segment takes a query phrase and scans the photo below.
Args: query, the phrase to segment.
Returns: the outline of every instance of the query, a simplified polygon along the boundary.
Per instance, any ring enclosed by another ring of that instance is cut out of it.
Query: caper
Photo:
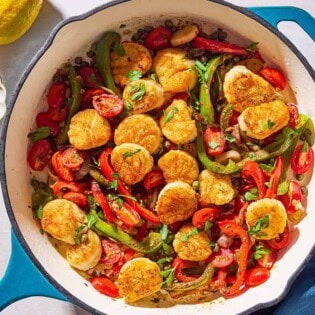
[[[81,64],[82,67],[86,67],[90,65],[89,64],[87,61],[83,61]]]
[[[131,40],[132,38],[132,41],[136,41],[140,39],[140,34],[136,33],[132,36]]]
[[[170,29],[174,26],[173,22],[170,20],[165,20],[164,24],[166,25],[164,26]]]
[[[143,40],[147,37],[147,33],[143,33],[142,35],[141,33],[140,39],[144,39]]]
[[[142,35],[141,34],[145,33],[145,30],[141,28],[139,30],[138,28],[138,32],[137,30],[138,34]]]
[[[31,184],[34,189],[35,189],[39,188],[40,184],[40,182],[33,178],[31,181]]]
[[[209,36],[205,33],[206,32],[200,31],[198,34],[198,36],[202,37],[206,37],[205,38]]]
[[[203,63],[207,63],[208,61],[208,57],[204,55],[202,57],[201,55],[200,61]]]
[[[74,60],[75,63],[79,65],[81,65],[83,60],[82,61],[82,57],[76,57]]]
[[[172,34],[173,33],[177,31],[179,29],[175,26],[174,25],[171,29]]]
[[[147,33],[151,32],[154,28],[151,26],[145,26],[144,29],[146,33]]]
[[[296,174],[295,176],[298,181],[299,181],[303,180],[304,176],[304,174]]]
[[[303,195],[306,195],[308,192],[308,190],[306,186],[301,186],[301,191]]]
[[[95,56],[95,52],[91,50],[87,52],[87,56],[90,58],[93,58]]]
[[[121,28],[125,28],[126,26],[126,24],[122,24],[118,27]]]
[[[212,33],[208,36],[209,39],[213,39],[214,40],[218,38],[218,31],[216,31]]]

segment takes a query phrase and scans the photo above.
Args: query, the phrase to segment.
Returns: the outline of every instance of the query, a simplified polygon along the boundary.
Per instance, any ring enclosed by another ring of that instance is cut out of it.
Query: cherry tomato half
[[[89,107],[94,105],[92,103],[93,101],[93,97],[96,96],[104,94],[104,91],[102,89],[96,88],[86,89],[82,96],[82,103],[85,107]]]
[[[218,268],[224,268],[230,265],[234,262],[234,253],[229,249],[221,248],[219,254],[215,254],[212,261],[213,267]]]
[[[119,294],[119,292],[117,286],[109,279],[105,277],[96,277],[92,279],[91,278],[91,283],[96,290],[103,294],[113,298],[117,298]]]
[[[289,242],[289,235],[290,233],[288,225],[285,228],[284,232],[278,236],[279,237],[267,241],[268,244],[272,249],[279,250],[287,246]]]
[[[287,105],[288,107],[290,116],[288,125],[290,128],[294,128],[298,125],[300,117],[299,118],[299,113],[297,105],[291,103]]]
[[[84,157],[82,152],[78,152],[76,148],[70,147],[61,153],[62,162],[64,165],[66,167],[73,170],[78,170],[83,163],[84,161]]]
[[[217,220],[220,216],[220,212],[217,208],[211,207],[213,208],[204,208],[196,211],[193,216],[192,218],[192,222],[195,227],[199,228],[203,228],[205,224],[206,221],[210,221],[213,222]]]
[[[47,112],[47,116],[50,120],[60,122],[60,121],[64,121],[66,117],[68,112],[67,107],[62,107],[64,108],[49,108]]]
[[[50,88],[47,96],[48,106],[51,108],[59,108],[63,106],[65,102],[66,98],[66,92],[68,87],[66,83],[64,82],[57,82],[53,84],[52,84]]]
[[[313,167],[314,161],[314,153],[312,147],[308,145],[306,151],[304,151],[305,143],[296,147],[296,148],[291,157],[290,164],[293,171],[297,174],[303,174]]]
[[[288,190],[286,194],[284,195],[279,196],[279,199],[283,204],[288,214],[290,214],[294,213],[299,210],[303,209],[303,207],[301,203],[302,199],[302,193],[301,188],[298,182],[296,181],[290,181]]]
[[[245,279],[246,285],[251,286],[257,286],[263,283],[268,280],[270,276],[270,272],[269,269],[262,267],[257,267],[250,269],[247,273]]]
[[[119,219],[128,227],[133,227],[139,224],[141,220],[141,217],[135,209],[125,202],[123,204],[120,208],[117,202],[113,202],[112,205],[113,210],[117,217]]]
[[[48,113],[46,112],[42,112],[38,113],[35,120],[38,127],[40,127],[44,126],[49,127],[51,135],[54,136],[55,136],[59,133],[60,129],[60,127],[58,123],[57,122],[50,119]]]
[[[72,192],[83,193],[86,188],[86,184],[84,183],[70,182],[62,181],[58,181],[54,184],[53,189],[53,193],[56,198],[57,198],[68,192]]]
[[[47,164],[48,164],[53,153],[51,146],[49,142],[50,141],[43,139],[45,140],[40,140],[36,142],[33,144],[28,152],[27,159],[29,164],[32,169],[36,171],[40,171],[44,169]]]
[[[80,207],[84,207],[87,206],[88,202],[86,196],[84,194],[77,192],[68,192],[63,195],[63,199],[65,199],[71,201],[75,203]]]
[[[144,182],[143,180],[143,185],[147,192],[149,190],[159,186],[165,184],[165,182],[162,171],[160,170],[152,170],[154,171],[150,171],[145,177]]]
[[[73,181],[74,179],[74,175],[72,171],[65,167],[62,161],[61,151],[58,151],[53,155],[51,160],[52,166],[56,174],[62,179],[66,181]]]
[[[116,95],[102,94],[103,95],[98,95],[93,97],[93,106],[98,113],[98,114],[104,118],[110,118],[114,117],[118,115],[123,111],[124,105],[121,99]]]
[[[82,67],[78,72],[78,74],[82,77],[84,85],[88,87],[97,87],[101,85],[102,85],[102,79],[100,75],[97,70],[97,69],[94,68],[89,66],[85,66],[87,67]]]
[[[102,246],[103,254],[100,261],[103,263],[108,264],[113,264],[119,261],[121,257],[121,250],[117,244],[115,242],[107,240],[102,240],[101,244]]]
[[[276,69],[268,67],[264,67],[260,72],[260,75],[264,78],[272,85],[276,88],[280,89],[281,90],[285,89],[286,85],[286,80],[283,74],[283,73]]]
[[[166,48],[170,46],[170,40],[172,35],[171,31],[167,28],[163,26],[160,26],[149,32],[145,39],[145,43],[146,47],[153,50],[157,50]]]
[[[262,257],[257,260],[257,264],[261,267],[268,268],[266,269],[270,269],[272,268],[274,264],[277,259],[277,251],[270,248],[271,252],[262,256]],[[266,247],[265,245],[264,247]]]
[[[204,141],[207,153],[210,155],[215,156],[220,155],[224,151],[226,147],[226,143],[224,135],[220,129],[221,128],[213,127],[209,127],[205,130],[204,135]]]

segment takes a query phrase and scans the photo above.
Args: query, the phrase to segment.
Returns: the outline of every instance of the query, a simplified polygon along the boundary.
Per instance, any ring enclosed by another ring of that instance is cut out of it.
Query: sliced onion
[[[230,159],[234,161],[235,162],[239,162],[241,160],[241,156],[240,153],[234,150],[230,150],[230,151],[225,152],[216,157],[216,161],[222,164],[227,164],[228,160]]]
[[[228,236],[224,234],[222,234],[217,241],[218,245],[223,248],[229,248],[233,241],[233,238]]]

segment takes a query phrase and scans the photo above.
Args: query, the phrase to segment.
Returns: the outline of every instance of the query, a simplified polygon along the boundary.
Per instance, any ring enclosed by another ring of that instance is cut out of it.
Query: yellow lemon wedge
[[[43,0],[0,0],[0,45],[8,44],[16,40],[22,36],[31,26],[38,15],[43,2]]]

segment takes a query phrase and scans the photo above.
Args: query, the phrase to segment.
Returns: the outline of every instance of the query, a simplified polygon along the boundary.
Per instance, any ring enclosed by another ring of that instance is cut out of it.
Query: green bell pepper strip
[[[169,287],[165,287],[166,290],[173,291],[185,291],[194,290],[208,283],[212,277],[214,273],[214,269],[212,263],[208,264],[203,273],[200,277],[195,280],[187,282],[175,283],[171,286]]]
[[[226,105],[225,105],[221,113],[220,120],[220,128],[223,133],[224,133],[226,129],[229,125],[229,121],[233,114],[232,104],[228,104]]]
[[[221,77],[218,72],[219,71],[215,71],[213,77],[213,84],[211,87],[210,91],[211,99],[212,103],[215,103],[216,104],[220,96],[222,95],[223,85]]]
[[[120,95],[120,90],[116,87],[111,71],[110,55],[111,47],[115,46],[120,45],[121,37],[118,33],[110,31],[110,32],[105,33],[101,39],[97,44],[96,51],[96,67],[100,74],[106,87],[113,91],[116,94]],[[121,56],[124,52],[123,49],[116,49],[117,53],[120,53]]]
[[[161,248],[163,242],[162,241],[160,233],[151,232],[142,242],[139,242],[123,231],[117,227],[102,220],[98,216],[95,210],[91,208],[90,215],[94,217],[96,221],[93,226],[96,231],[102,235],[116,240],[134,250],[138,252],[146,254],[153,253],[157,251]]]
[[[81,103],[82,96],[81,95],[81,83],[78,79],[74,68],[71,64],[69,70],[69,78],[71,90],[71,95],[72,101],[70,107],[69,105],[69,110],[67,118],[65,124],[61,130],[56,142],[59,145],[67,143],[68,139],[68,132],[71,120],[74,115],[79,111]]]
[[[232,174],[241,171],[246,161],[253,160],[259,162],[267,160],[271,158],[276,157],[285,153],[299,136],[300,135],[294,134],[289,134],[285,137],[284,141],[277,150],[272,152],[260,151],[254,153],[255,157],[251,159],[250,158],[246,158],[237,163],[229,159],[228,163],[227,165],[223,165],[217,162],[210,160],[207,155],[205,149],[204,145],[202,127],[200,122],[196,122],[197,130],[196,146],[199,160],[204,165],[206,169],[212,172],[220,174]]]
[[[110,183],[101,172],[95,169],[91,168],[90,167],[89,174],[96,182],[105,187],[109,187],[110,185]]]

